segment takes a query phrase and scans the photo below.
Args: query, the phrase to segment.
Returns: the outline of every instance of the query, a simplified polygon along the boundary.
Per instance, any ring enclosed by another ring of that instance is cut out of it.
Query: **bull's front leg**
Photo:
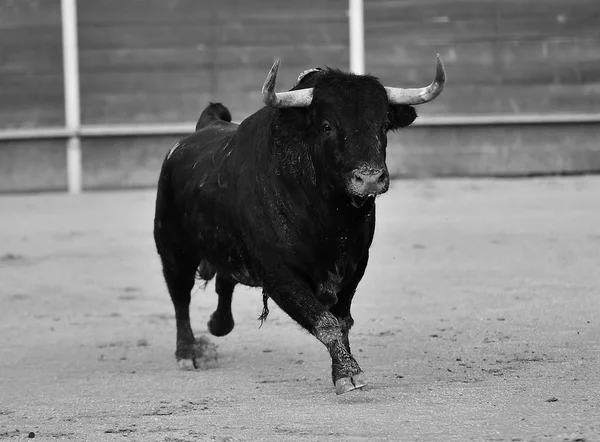
[[[277,286],[267,290],[267,294],[293,319],[306,329],[325,345],[329,352],[332,362],[332,377],[337,395],[359,388],[364,387],[367,383],[364,375],[359,365],[351,354],[347,345],[347,330],[343,330],[339,320],[327,309],[320,303],[314,293],[307,287],[301,284],[287,284],[283,286]]]
[[[332,377],[337,394],[341,394],[359,388],[364,387],[367,383],[366,378],[355,359],[350,352],[349,348],[348,333],[350,326],[340,322],[334,315],[327,311],[317,320],[314,335],[328,348],[332,361]]]
[[[341,326],[342,334],[342,338],[348,352],[351,352],[349,338],[349,332],[355,322],[351,314],[351,304],[358,285],[363,278],[368,261],[369,255],[366,253],[359,262],[350,280],[337,295],[336,303],[330,307],[330,311],[338,320]]]

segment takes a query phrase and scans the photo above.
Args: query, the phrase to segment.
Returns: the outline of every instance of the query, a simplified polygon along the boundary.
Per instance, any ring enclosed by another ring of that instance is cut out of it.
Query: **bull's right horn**
[[[294,91],[275,93],[275,87],[277,74],[280,62],[280,60],[276,60],[267,76],[262,88],[263,101],[267,106],[275,108],[302,107],[307,107],[312,103],[313,89],[314,88],[302,89]]]
[[[429,102],[436,98],[443,90],[446,79],[445,69],[442,61],[438,53],[436,64],[436,75],[434,80],[429,86],[421,88],[403,88],[385,87],[388,97],[388,102],[391,104],[397,104],[416,105]]]

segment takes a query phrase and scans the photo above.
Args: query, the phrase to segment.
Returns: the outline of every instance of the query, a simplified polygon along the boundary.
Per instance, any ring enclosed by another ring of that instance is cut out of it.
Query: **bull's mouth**
[[[349,195],[351,205],[356,208],[361,208],[369,199],[373,200],[375,199],[375,195],[360,195],[353,194]]]

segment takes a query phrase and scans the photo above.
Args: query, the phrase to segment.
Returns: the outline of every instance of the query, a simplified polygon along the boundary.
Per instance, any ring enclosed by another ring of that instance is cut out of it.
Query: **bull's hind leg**
[[[199,368],[201,357],[214,357],[214,346],[206,339],[196,340],[193,333],[190,323],[189,307],[191,298],[191,292],[195,283],[195,276],[199,260],[186,253],[172,254],[162,253],[161,257],[163,264],[163,272],[168,289],[175,311],[177,332],[175,357],[181,369],[190,369]]]
[[[208,328],[211,333],[216,336],[224,336],[231,332],[234,327],[234,322],[231,310],[232,295],[236,283],[227,278],[217,274],[215,285],[218,296],[218,306],[208,322]]]
[[[170,169],[166,161],[161,171],[157,192],[156,209],[154,223],[154,239],[162,264],[164,278],[175,310],[177,334],[175,355],[180,368],[198,368],[200,362],[204,364],[207,360],[216,356],[215,347],[206,339],[196,340],[193,333],[190,323],[189,307],[191,298],[191,291],[194,287],[196,272],[200,271],[202,277],[209,279],[214,275],[209,264],[199,267],[201,260],[199,255],[190,244],[191,242],[181,225],[173,193]],[[203,361],[198,360],[204,356]]]

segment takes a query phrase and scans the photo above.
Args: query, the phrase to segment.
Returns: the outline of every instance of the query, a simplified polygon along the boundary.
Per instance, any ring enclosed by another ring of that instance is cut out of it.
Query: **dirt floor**
[[[0,440],[27,439],[89,441],[375,441],[385,440],[420,441],[600,441],[600,177],[518,180],[395,181],[390,192],[379,199],[378,226],[369,267],[355,299],[353,312],[356,323],[351,335],[354,353],[370,380],[369,388],[336,397],[330,378],[330,360],[324,347],[272,304],[270,319],[259,329],[261,291],[238,288],[234,297],[235,330],[226,338],[211,338],[218,346],[219,360],[205,371],[179,371],[174,359],[175,329],[173,309],[165,288],[151,236],[154,191],[69,195],[0,196]],[[193,297],[192,322],[199,336],[207,333],[205,324],[217,301],[212,283],[204,291],[198,287]]]

